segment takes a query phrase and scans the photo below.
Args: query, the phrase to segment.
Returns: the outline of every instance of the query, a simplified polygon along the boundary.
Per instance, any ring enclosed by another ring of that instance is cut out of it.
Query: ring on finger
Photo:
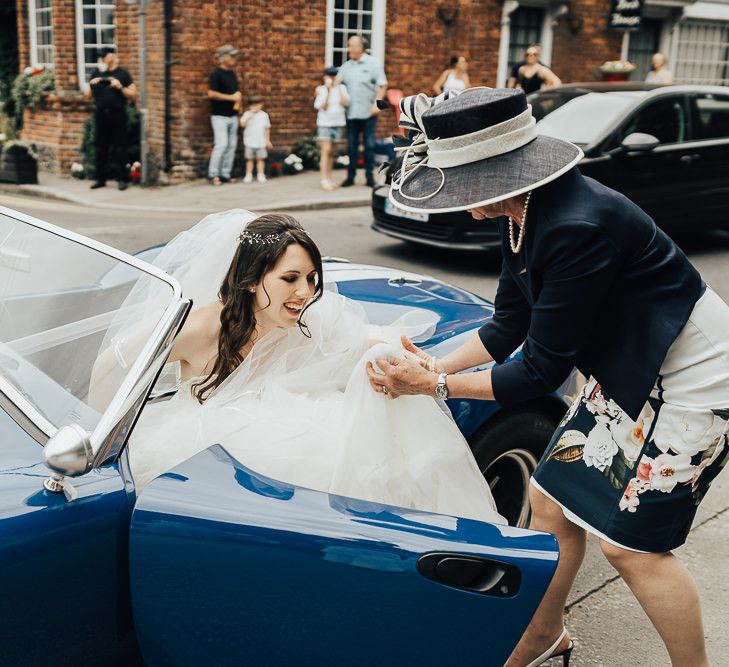
[[[387,395],[389,392],[388,388],[384,385],[382,385],[382,393],[385,395]]]

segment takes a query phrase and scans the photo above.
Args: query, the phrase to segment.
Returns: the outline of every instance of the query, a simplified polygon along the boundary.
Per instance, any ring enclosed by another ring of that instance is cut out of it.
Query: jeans
[[[374,147],[375,137],[376,115],[365,119],[347,119],[347,132],[349,161],[348,174],[348,178],[353,180],[356,174],[357,162],[359,150],[359,140],[360,134],[363,134],[364,146],[364,163],[366,176],[368,180],[372,178],[374,166]]]
[[[210,158],[208,172],[208,178],[213,178],[217,176],[225,178],[230,178],[234,160],[238,137],[239,120],[237,115],[229,116],[211,115],[211,123],[214,134],[214,146]]]
[[[127,136],[127,118],[125,108],[99,110],[95,111],[95,169],[97,182],[105,182],[107,177],[115,179],[119,182],[127,181],[126,158]]]

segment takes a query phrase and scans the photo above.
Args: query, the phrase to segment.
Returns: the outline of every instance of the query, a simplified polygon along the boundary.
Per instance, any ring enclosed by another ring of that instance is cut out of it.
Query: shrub
[[[23,111],[26,107],[32,110],[37,109],[44,95],[55,90],[55,83],[52,71],[39,68],[33,69],[27,68],[24,72],[16,77],[11,86],[9,101],[5,105],[6,113],[14,119],[15,131],[22,129],[23,117]]]
[[[304,170],[303,159],[294,153],[290,153],[284,160],[281,166],[282,175],[292,175]]]
[[[307,169],[316,169],[319,167],[320,155],[320,147],[318,142],[315,137],[302,137],[292,148],[290,152],[300,157],[304,168]]]

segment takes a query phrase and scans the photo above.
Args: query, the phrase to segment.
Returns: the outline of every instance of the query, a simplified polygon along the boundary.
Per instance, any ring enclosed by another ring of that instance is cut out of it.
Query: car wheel
[[[557,424],[552,417],[538,409],[530,408],[499,414],[476,431],[469,441],[477,463],[490,487],[500,514],[508,520],[509,526],[528,527],[530,515],[529,490],[529,480],[552,437]]]

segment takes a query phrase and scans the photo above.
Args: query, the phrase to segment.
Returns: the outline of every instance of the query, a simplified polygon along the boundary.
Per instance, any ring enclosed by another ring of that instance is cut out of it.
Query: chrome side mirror
[[[656,148],[660,143],[659,139],[652,135],[646,133],[634,132],[625,137],[621,143],[622,150],[627,153],[632,152],[648,152]]]
[[[43,460],[46,466],[53,471],[50,478],[45,480],[44,487],[51,492],[58,493],[64,491],[64,476],[75,476],[85,474],[91,467],[94,455],[89,433],[77,424],[71,424],[62,427],[49,439],[43,450]]]

